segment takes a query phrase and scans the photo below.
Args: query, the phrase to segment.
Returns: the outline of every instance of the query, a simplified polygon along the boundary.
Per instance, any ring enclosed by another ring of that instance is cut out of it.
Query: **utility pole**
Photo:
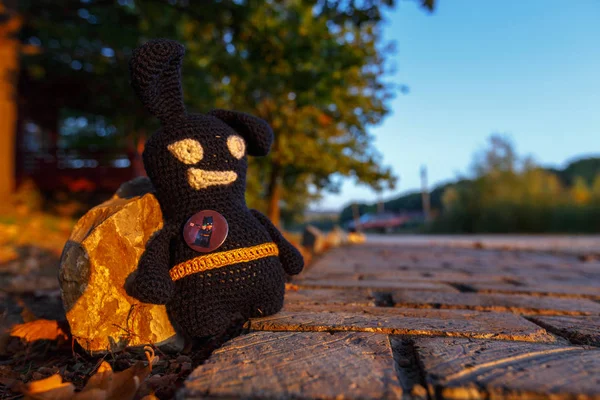
[[[422,196],[422,204],[424,216],[426,221],[430,221],[430,196],[428,187],[427,174],[427,169],[424,164],[421,168],[421,174]]]
[[[385,207],[384,202],[380,197],[377,203],[377,213],[380,214],[384,212],[385,211]]]

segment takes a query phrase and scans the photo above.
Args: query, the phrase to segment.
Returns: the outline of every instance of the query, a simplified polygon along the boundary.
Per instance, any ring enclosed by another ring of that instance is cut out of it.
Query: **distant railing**
[[[348,229],[355,230],[378,230],[389,231],[406,225],[410,223],[418,222],[420,223],[424,222],[425,216],[424,212],[415,212],[405,211],[394,213],[388,212],[376,214],[366,214],[358,221],[350,221],[348,224]]]

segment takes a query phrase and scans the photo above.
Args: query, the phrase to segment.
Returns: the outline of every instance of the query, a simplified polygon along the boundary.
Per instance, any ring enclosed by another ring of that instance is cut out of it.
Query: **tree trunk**
[[[17,95],[16,90],[19,67],[19,61],[20,43],[15,37],[21,26],[21,19],[9,9],[5,2],[0,2],[0,15],[8,15],[9,19],[0,26],[0,199],[6,199],[12,194],[15,188],[15,162],[17,118]]]
[[[147,176],[143,162],[143,158],[142,156],[144,149],[146,140],[146,136],[145,132],[141,132],[134,137],[129,138],[128,147],[128,153],[130,160],[132,164],[132,169],[134,177],[138,177]]]
[[[280,224],[280,202],[282,194],[283,189],[282,182],[282,171],[280,167],[274,164],[270,175],[268,191],[267,197],[268,203],[268,216],[274,225],[279,228]]]

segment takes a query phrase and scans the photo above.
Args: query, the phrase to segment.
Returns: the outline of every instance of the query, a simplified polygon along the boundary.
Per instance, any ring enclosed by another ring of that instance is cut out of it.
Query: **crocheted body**
[[[240,314],[245,318],[272,314],[280,310],[283,304],[285,274],[298,274],[303,268],[303,257],[281,234],[265,216],[247,207],[245,199],[247,156],[266,156],[273,142],[273,132],[266,122],[251,115],[229,110],[213,110],[206,114],[188,114],[183,104],[180,71],[184,49],[180,44],[167,40],[153,40],[136,49],[130,63],[132,85],[149,111],[160,119],[162,127],[147,140],[143,154],[145,169],[155,188],[155,195],[161,207],[165,226],[148,244],[139,261],[137,274],[127,292],[145,303],[166,304],[174,326],[190,337],[216,334],[226,329],[234,317]],[[245,260],[221,267],[173,278],[170,273],[173,268],[202,256],[249,248],[254,249]],[[208,218],[198,245],[194,250],[184,236],[184,226],[190,226],[188,220],[199,212],[218,212],[211,216],[226,219],[228,231],[218,231],[219,224],[212,218]],[[266,243],[269,255],[260,253]],[[219,240],[210,241],[209,235],[217,235]]]
[[[172,299],[166,306],[172,321],[188,335],[197,337],[218,334],[227,328],[238,313],[247,318],[273,314],[279,311],[283,305],[285,286],[285,274],[278,256],[269,256],[246,262],[242,262],[189,275],[175,280],[175,293]],[[230,227],[228,236],[222,247],[208,254],[249,247],[273,242],[268,233],[246,207],[246,210],[215,210],[222,214],[228,221],[235,221]],[[182,234],[172,241],[172,266],[195,258],[203,254],[194,251],[184,241]]]

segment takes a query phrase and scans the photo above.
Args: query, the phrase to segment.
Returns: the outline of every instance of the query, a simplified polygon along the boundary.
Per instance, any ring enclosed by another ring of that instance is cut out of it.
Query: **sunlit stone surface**
[[[162,228],[162,215],[157,200],[149,191],[151,186],[141,178],[124,185],[112,199],[92,209],[78,221],[63,251],[60,266],[59,276],[63,301],[73,336],[81,346],[89,352],[117,351],[127,346],[136,346],[153,343],[167,349],[178,349],[182,344],[170,323],[164,306],[142,303],[126,294],[124,287],[127,277],[136,270],[137,264],[147,242],[154,232]]]

